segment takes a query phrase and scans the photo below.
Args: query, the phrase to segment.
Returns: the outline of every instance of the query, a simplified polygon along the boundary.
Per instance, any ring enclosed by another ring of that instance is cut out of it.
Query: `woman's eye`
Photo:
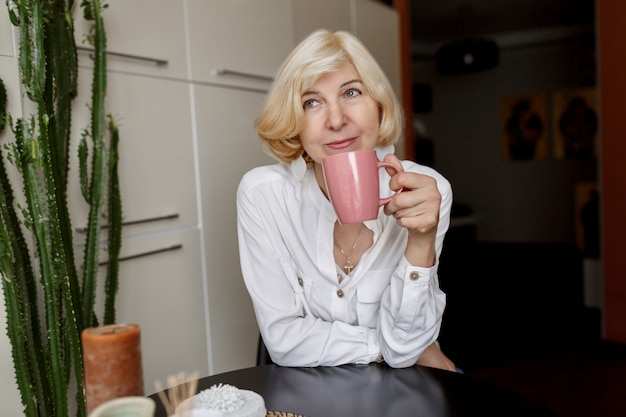
[[[355,89],[350,89],[345,92],[345,96],[349,98],[355,97],[360,95],[361,93],[359,90]]]
[[[310,100],[306,100],[303,104],[303,108],[306,109],[313,108],[317,106],[318,105],[318,101],[313,99],[308,99]]]

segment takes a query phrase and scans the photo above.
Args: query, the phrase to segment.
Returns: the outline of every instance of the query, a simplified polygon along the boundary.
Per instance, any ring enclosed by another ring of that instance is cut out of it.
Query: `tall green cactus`
[[[4,145],[4,153],[0,152],[0,271],[7,315],[7,332],[11,342],[17,382],[26,417],[66,417],[70,412],[68,387],[75,386],[77,416],[85,416],[82,357],[80,334],[83,329],[98,323],[94,305],[98,268],[101,221],[104,213],[107,217],[109,258],[105,289],[104,324],[114,323],[118,259],[121,243],[121,205],[117,172],[119,131],[109,116],[108,129],[112,136],[109,142],[105,141],[107,126],[104,105],[106,86],[105,31],[100,0],[82,0],[81,7],[86,18],[94,22],[90,38],[94,49],[94,76],[92,84],[91,117],[80,147],[81,187],[87,190],[87,202],[90,208],[82,283],[78,278],[67,198],[72,100],[77,94],[77,58],[72,14],[74,0],[6,0],[12,24],[19,28],[19,65],[22,85],[28,97],[36,106],[35,114],[14,121],[6,112],[6,91],[0,82],[0,131],[6,122],[15,136],[15,142]],[[7,172],[6,159],[13,164],[21,177],[23,206],[16,203],[14,187]],[[91,162],[86,160],[91,147]]]

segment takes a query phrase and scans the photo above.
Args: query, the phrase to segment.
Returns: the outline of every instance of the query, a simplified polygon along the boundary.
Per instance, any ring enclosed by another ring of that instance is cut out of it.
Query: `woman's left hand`
[[[390,202],[386,204],[384,210],[385,214],[394,216],[398,224],[423,237],[435,237],[439,220],[439,213],[441,201],[441,195],[438,190],[436,180],[430,176],[409,172],[401,171],[393,176],[393,171],[389,170],[392,175],[390,182],[391,190],[405,189],[401,193],[395,196]],[[401,161],[393,154],[385,155],[384,161],[395,165],[402,169]]]

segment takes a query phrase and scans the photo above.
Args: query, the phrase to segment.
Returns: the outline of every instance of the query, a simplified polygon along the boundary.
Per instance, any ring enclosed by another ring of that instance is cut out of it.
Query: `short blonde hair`
[[[337,70],[346,63],[352,64],[360,76],[365,88],[370,96],[379,104],[380,113],[379,146],[385,146],[395,143],[401,135],[403,120],[403,111],[386,76],[374,58],[358,39],[347,31],[330,32],[322,29],[312,33],[294,49],[280,67],[275,80],[269,91],[263,106],[255,122],[255,127],[266,151],[272,156],[280,161],[288,163],[303,155],[310,166],[312,162],[307,156],[298,136],[301,129],[304,112],[301,100],[302,93],[307,90],[323,75]]]

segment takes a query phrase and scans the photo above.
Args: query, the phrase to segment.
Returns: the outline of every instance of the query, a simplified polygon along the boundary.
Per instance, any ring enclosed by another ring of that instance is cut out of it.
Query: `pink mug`
[[[333,206],[341,224],[354,223],[376,219],[379,207],[389,202],[394,195],[402,191],[402,188],[390,196],[385,198],[380,197],[378,170],[384,166],[400,172],[399,168],[392,164],[378,161],[375,150],[357,150],[359,151],[345,152],[329,156],[323,159],[322,164],[325,183],[330,201]]]

